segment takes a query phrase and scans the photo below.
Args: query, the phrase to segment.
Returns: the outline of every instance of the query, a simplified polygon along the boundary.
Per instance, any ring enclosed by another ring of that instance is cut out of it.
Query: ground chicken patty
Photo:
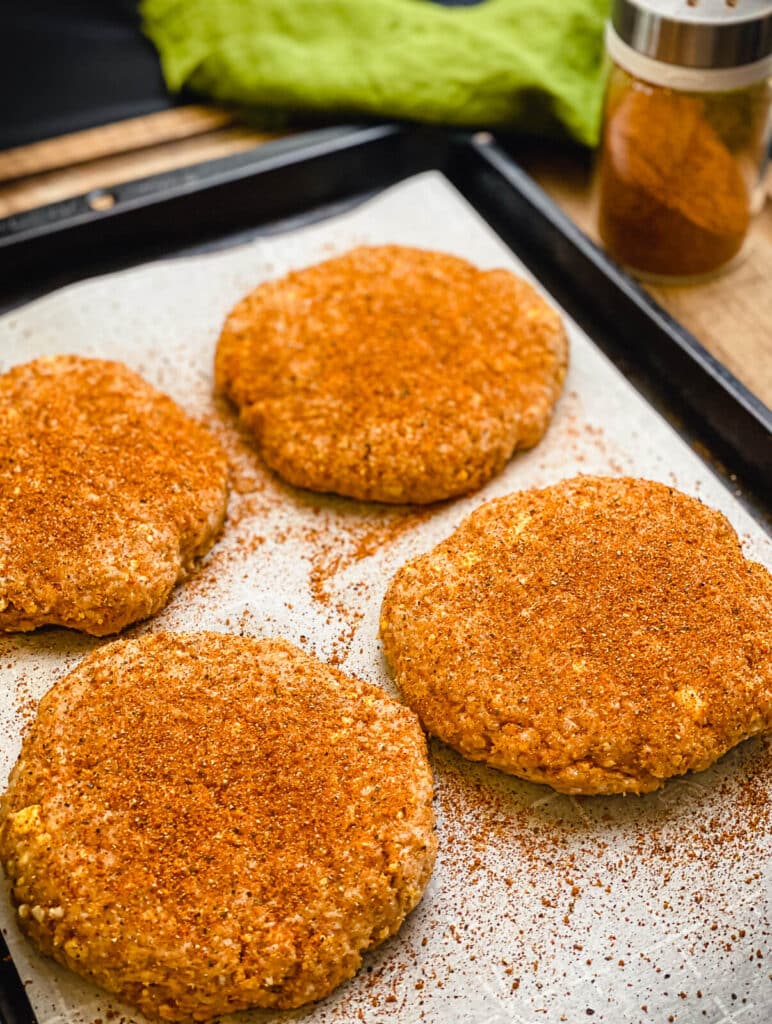
[[[542,490],[523,491],[483,505],[431,552],[405,565],[392,581],[384,601],[380,628],[386,655],[408,704],[416,710],[427,729],[468,757],[568,793],[637,793],[657,789],[671,776],[705,768],[734,745],[772,725],[772,579],[765,568],[744,558],[736,535],[722,514],[667,486],[643,480],[579,477]]]
[[[215,366],[217,386],[237,405],[267,464],[291,484],[366,500],[427,503],[472,491],[502,469],[516,449],[534,446],[546,430],[565,375],[568,343],[560,317],[528,284],[507,270],[482,271],[455,256],[391,245],[363,248],[261,285],[236,306],[227,319],[218,344]]]
[[[121,363],[67,355],[41,358],[16,367],[0,377],[0,630],[29,630],[51,623],[99,636],[112,633],[161,609],[174,586],[210,547],[222,527],[227,501],[227,458],[218,443],[170,400]]]
[[[0,850],[23,929],[42,951],[156,1018],[197,1021],[247,1007],[294,1007],[324,996],[359,969],[363,953],[394,933],[420,898],[435,858],[431,778],[425,739],[414,714],[377,687],[345,676],[283,641],[204,633],[154,635],[108,645],[89,656],[45,696],[0,805]]]

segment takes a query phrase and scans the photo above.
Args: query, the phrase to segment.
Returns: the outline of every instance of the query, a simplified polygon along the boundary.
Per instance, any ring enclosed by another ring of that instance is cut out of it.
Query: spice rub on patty
[[[237,405],[267,464],[293,485],[372,501],[428,503],[472,491],[502,469],[515,450],[537,444],[547,427],[567,369],[567,339],[560,317],[527,283],[506,270],[481,271],[466,261],[447,254],[391,245],[357,248],[344,255],[259,286],[235,307],[225,322],[217,348],[215,370],[217,386]]]
[[[228,471],[226,456],[217,442],[174,403],[121,363],[68,355],[39,358],[0,375],[0,631],[24,631],[52,623],[99,636],[114,633],[164,607],[173,588],[211,546],[221,529],[227,505]]]
[[[392,935],[420,898],[436,857],[431,778],[425,739],[414,713],[373,685],[349,678],[283,641],[204,633],[155,635],[111,643],[90,655],[44,697],[0,805],[0,857],[10,878],[20,924],[31,940],[45,953],[156,1019],[200,1021],[246,1007],[295,1007],[324,996],[359,969],[363,952]]]
[[[639,793],[657,789],[671,776],[704,769],[735,744],[772,726],[772,578],[763,566],[746,560],[734,531],[722,514],[663,484],[628,478],[578,477],[541,490],[528,490],[483,504],[434,550],[406,564],[390,583],[382,608],[381,633],[386,655],[406,700],[429,730],[468,757],[567,793]]]

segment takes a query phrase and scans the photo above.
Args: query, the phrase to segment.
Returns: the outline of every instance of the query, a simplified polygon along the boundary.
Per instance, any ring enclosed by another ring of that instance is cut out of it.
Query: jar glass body
[[[711,274],[730,263],[742,249],[759,196],[768,143],[770,86],[766,79],[729,92],[681,91],[641,80],[617,64],[612,64],[605,97],[604,119],[597,174],[598,231],[607,250],[619,262],[639,275],[659,278],[692,279]]]

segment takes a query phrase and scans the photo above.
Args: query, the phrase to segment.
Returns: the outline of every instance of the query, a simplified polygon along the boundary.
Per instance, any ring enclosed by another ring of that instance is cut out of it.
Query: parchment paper
[[[771,752],[768,740],[743,743],[707,772],[672,781],[658,794],[637,798],[570,798],[466,762],[441,744],[432,743],[440,842],[438,864],[422,903],[395,938],[370,955],[358,976],[320,1004],[291,1014],[243,1014],[242,1021],[505,1023],[539,1021],[671,1021],[760,1023],[772,1018],[769,968]],[[195,576],[155,619],[128,632],[205,628],[287,638],[348,671],[392,690],[377,640],[378,609],[389,578],[406,559],[430,548],[485,499],[582,472],[640,475],[670,483],[724,511],[742,536],[748,554],[770,565],[772,546],[737,501],[570,321],[571,367],[555,419],[544,441],[475,495],[424,511],[389,509],[292,490],[271,477],[237,429],[232,412],[212,398],[212,357],[220,326],[230,307],[257,283],[362,243],[400,243],[440,249],[469,258],[482,267],[506,266],[530,276],[441,175],[427,173],[394,188],[354,212],[306,229],[217,254],[157,263],[68,287],[0,320],[0,370],[43,353],[70,352],[121,359],[212,427],[232,454],[235,485],[226,533]],[[101,642],[59,629],[0,638],[2,744],[0,778],[4,783],[37,702],[52,683]],[[1,900],[0,922],[42,1024],[137,1017],[124,1006],[32,951],[17,930],[7,899]]]

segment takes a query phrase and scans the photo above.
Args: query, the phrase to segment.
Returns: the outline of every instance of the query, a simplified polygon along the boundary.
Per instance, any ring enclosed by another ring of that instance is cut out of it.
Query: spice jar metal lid
[[[767,0],[614,0],[607,29],[607,49],[614,60],[634,74],[653,82],[681,89],[728,89],[739,88],[772,75],[772,3]]]

